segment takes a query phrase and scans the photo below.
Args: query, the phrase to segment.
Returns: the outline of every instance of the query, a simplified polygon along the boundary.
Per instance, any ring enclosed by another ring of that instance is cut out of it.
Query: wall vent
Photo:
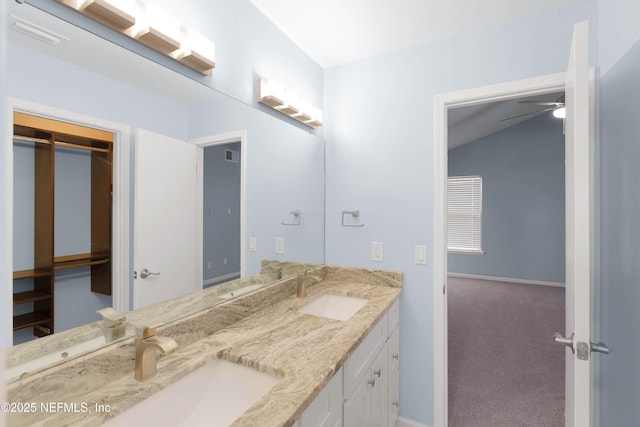
[[[230,149],[225,149],[225,160],[234,163],[239,163],[239,160],[240,154],[238,151],[228,150]]]

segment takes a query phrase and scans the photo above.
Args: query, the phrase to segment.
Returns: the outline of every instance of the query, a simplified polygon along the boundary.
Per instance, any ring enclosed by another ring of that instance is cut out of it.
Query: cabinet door
[[[371,396],[370,392],[371,386],[366,378],[365,380],[360,383],[352,395],[344,404],[344,426],[353,427],[371,427]]]
[[[363,382],[366,382],[372,362],[380,350],[384,345],[387,338],[387,333],[386,329],[387,323],[386,314],[373,328],[347,360],[344,365],[344,395],[347,399],[353,394],[355,389]]]
[[[342,392],[342,377],[343,379],[342,369],[340,369],[320,393],[306,409],[296,424],[299,427],[333,427],[342,425],[342,405],[343,401]]]
[[[399,370],[399,327],[396,327],[390,337],[388,341],[388,376],[390,380],[394,378],[397,374]],[[391,386],[391,382],[389,382],[388,386]]]
[[[388,392],[387,385],[388,376],[387,363],[387,349],[386,346],[379,353],[371,366],[371,377],[374,381],[370,389],[371,401],[371,421],[370,426],[375,427],[383,427],[387,425],[387,406],[386,401]]]
[[[399,376],[397,373],[395,377],[390,383],[387,401],[388,415],[388,427],[395,427],[399,414]]]

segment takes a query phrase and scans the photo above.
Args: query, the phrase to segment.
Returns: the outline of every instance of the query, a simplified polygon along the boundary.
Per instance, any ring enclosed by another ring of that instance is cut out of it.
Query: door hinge
[[[442,290],[443,295],[447,294],[446,293],[446,285],[447,284],[443,285]]]

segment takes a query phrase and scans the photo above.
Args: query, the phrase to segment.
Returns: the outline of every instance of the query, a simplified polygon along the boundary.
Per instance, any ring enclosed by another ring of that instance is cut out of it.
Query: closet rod
[[[13,137],[15,139],[32,142],[36,143],[47,144],[51,144],[51,141],[46,139],[31,137],[14,134]]]
[[[55,145],[60,146],[79,149],[108,153],[111,151],[108,149],[88,146],[77,144],[59,141],[54,141]],[[51,144],[51,141],[46,139],[31,137],[14,134],[13,137],[15,139],[44,144]]]
[[[108,153],[111,152],[109,151],[111,150],[102,148],[87,146],[59,141],[54,141],[54,142],[56,146],[60,146],[78,149]]]

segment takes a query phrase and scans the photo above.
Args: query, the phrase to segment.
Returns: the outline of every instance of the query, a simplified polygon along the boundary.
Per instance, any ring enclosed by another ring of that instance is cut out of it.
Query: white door
[[[140,129],[136,132],[134,218],[134,279],[133,308],[135,309],[189,293],[202,288],[201,280],[198,280],[196,256],[196,229],[197,225],[196,204],[197,197],[196,162],[197,147],[193,144]]]
[[[570,338],[574,333],[573,347],[574,353],[571,348],[566,348],[566,367],[565,371],[566,393],[565,426],[590,426],[592,422],[591,394],[592,390],[592,356],[590,349],[592,333],[593,237],[593,197],[592,150],[593,132],[588,57],[588,22],[575,24],[566,80],[565,97],[567,112],[565,126],[566,244],[566,338]]]

